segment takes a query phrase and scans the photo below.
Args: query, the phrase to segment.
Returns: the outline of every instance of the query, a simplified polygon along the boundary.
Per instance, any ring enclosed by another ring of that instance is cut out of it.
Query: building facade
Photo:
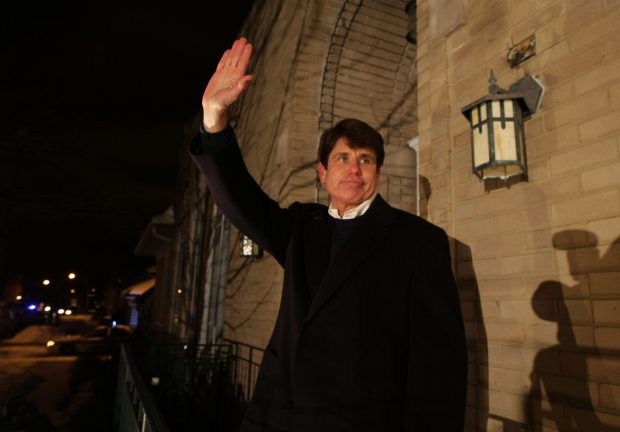
[[[359,118],[378,128],[385,138],[387,154],[379,191],[393,206],[418,214],[445,229],[451,238],[454,266],[468,335],[470,371],[466,429],[472,431],[620,431],[620,112],[620,2],[613,0],[530,0],[495,2],[480,0],[421,0],[414,2],[391,0],[257,0],[241,32],[255,45],[251,68],[255,78],[230,115],[250,172],[267,193],[285,207],[295,201],[327,203],[327,197],[316,181],[316,150],[321,132],[346,116]],[[186,311],[192,310],[203,334],[192,339],[211,342],[223,338],[265,347],[277,316],[283,272],[272,257],[241,257],[239,251],[242,235],[224,221],[208,199],[207,187],[192,170],[184,182],[188,206],[184,226],[169,249],[171,262],[188,262],[164,288],[170,297],[180,288],[196,292]],[[473,173],[469,125],[460,108],[486,94],[490,68],[504,88],[530,73],[546,87],[540,109],[524,123],[528,172],[527,179],[480,181]],[[164,326],[174,333],[174,318]],[[176,312],[182,306],[172,298]],[[414,27],[407,12],[415,14]]]

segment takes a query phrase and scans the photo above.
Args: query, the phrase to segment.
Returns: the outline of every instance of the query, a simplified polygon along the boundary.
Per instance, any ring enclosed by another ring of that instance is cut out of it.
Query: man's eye
[[[347,162],[348,160],[348,159],[347,155],[340,155],[337,157],[337,161],[342,162]]]

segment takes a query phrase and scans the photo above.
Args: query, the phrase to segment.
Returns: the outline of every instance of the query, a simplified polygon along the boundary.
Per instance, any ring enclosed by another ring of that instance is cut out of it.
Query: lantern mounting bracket
[[[537,112],[540,106],[544,92],[544,86],[537,78],[531,75],[527,75],[510,85],[508,89],[504,89],[498,86],[496,76],[491,68],[489,79],[489,86],[488,90],[490,95],[505,95],[511,98],[520,98],[524,104],[523,114],[525,118],[529,117],[536,112]]]
[[[509,86],[508,92],[519,95],[523,100],[527,108],[524,112],[524,116],[528,117],[537,112],[540,106],[544,92],[544,86],[538,79],[531,75],[527,75]]]

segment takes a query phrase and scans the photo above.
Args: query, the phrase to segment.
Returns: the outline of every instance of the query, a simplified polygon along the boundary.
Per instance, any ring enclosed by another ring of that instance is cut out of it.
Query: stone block
[[[533,249],[543,249],[548,248],[552,246],[552,231],[548,227],[543,229],[533,230],[524,233],[524,245],[526,250]]]
[[[507,320],[513,320],[526,323],[535,321],[539,321],[535,313],[534,312],[532,302],[528,299],[524,299],[520,300],[503,300],[499,302],[500,312],[501,318]],[[544,301],[537,301],[535,306],[538,311],[544,310],[545,316],[555,316],[555,301],[551,300],[546,300]]]
[[[489,387],[491,390],[495,390],[512,393],[527,393],[529,386],[529,371],[527,367],[523,370],[516,370],[501,368],[489,367],[488,374],[489,372]]]
[[[572,31],[581,27],[587,27],[583,30],[587,30],[590,28],[585,25],[590,23],[593,25],[600,24],[600,20],[595,19],[600,16],[602,12],[602,3],[599,1],[588,1],[580,4],[575,7],[570,9],[566,12],[565,21],[566,28]],[[596,26],[596,30],[591,28],[590,32],[596,32],[601,30]]]
[[[524,294],[524,287],[522,278],[519,277],[507,278],[505,276],[496,278],[486,278],[478,271],[478,286],[480,294],[480,298],[484,300],[497,299],[520,299]],[[493,259],[494,260],[486,260],[497,269],[497,260]],[[478,266],[478,260],[476,263],[476,269]]]
[[[579,124],[579,136],[582,141],[588,141],[613,134],[616,138],[620,133],[620,122],[617,121],[620,115],[620,109],[617,108],[605,114]]]
[[[550,219],[548,205],[540,205],[538,206],[531,206],[519,211],[502,214],[497,217],[498,221],[498,230],[505,233],[519,231],[523,232],[529,229],[540,229],[550,227]]]
[[[591,288],[593,295],[620,295],[620,272],[603,272],[601,273],[592,273],[589,275]]]
[[[581,175],[582,183],[584,191],[589,191],[601,188],[610,187],[620,187],[620,162],[616,162],[603,166],[585,171]]]
[[[610,104],[607,88],[603,88],[593,92],[587,93],[581,96],[571,98],[568,102],[558,106],[545,106],[545,131],[552,131],[565,125],[574,123],[589,119],[607,111]],[[529,122],[525,124],[529,127]]]
[[[523,324],[516,322],[494,321],[489,320],[485,325],[488,341],[493,341],[497,343],[518,344],[524,343],[526,339],[526,332]]]
[[[603,162],[615,159],[618,155],[618,151],[612,139],[596,142],[595,143],[560,153],[550,158],[550,166],[553,174],[561,174],[579,169]]]
[[[566,299],[564,303],[568,312],[569,316],[560,321],[565,324],[592,323],[593,319],[592,310],[592,305],[590,300],[572,300]]]
[[[586,226],[588,230],[592,233],[599,245],[608,245],[612,243],[620,243],[620,234],[617,229],[620,225],[620,216],[613,216],[615,217],[603,218],[589,221]]]
[[[502,256],[522,252],[524,251],[523,240],[523,236],[520,232],[513,234],[504,234],[492,237],[484,238],[475,241],[473,250],[475,255],[478,257],[493,256]]]
[[[527,141],[527,155],[529,160],[536,161],[540,157],[558,153],[558,150],[573,148],[580,144],[579,130],[577,125],[567,125],[564,127],[557,130],[552,134],[546,134],[540,137]]]
[[[611,350],[620,351],[620,327],[599,327],[594,330],[594,332],[596,347],[601,350]]]
[[[542,81],[550,87],[570,78],[573,78],[588,70],[599,65],[604,61],[605,55],[606,44],[601,42],[579,53],[579,55],[571,55],[549,64],[541,74]]]
[[[612,215],[617,214],[620,209],[620,192],[617,190],[594,194],[587,195],[565,201],[554,203],[551,206],[551,213],[553,222],[557,225],[563,225],[601,217],[605,215]]]
[[[614,299],[610,299],[608,300],[593,300],[594,318],[597,324],[620,324],[620,300]]]
[[[556,259],[554,251],[543,251],[528,254],[503,257],[499,259],[500,263],[501,273],[506,275],[515,274],[542,273],[555,270],[556,264]]]
[[[527,326],[527,346],[537,348],[545,348],[556,345],[558,342],[558,330],[557,323],[551,322],[540,321],[538,322]]]
[[[620,410],[620,386],[611,384],[600,384],[600,403],[603,407],[615,410]]]
[[[620,59],[615,59],[604,63],[587,72],[582,75],[578,76],[572,81],[576,95],[584,94],[587,92],[602,88],[606,89],[611,88],[616,79],[617,73],[620,67]],[[611,104],[615,103],[612,97]]]

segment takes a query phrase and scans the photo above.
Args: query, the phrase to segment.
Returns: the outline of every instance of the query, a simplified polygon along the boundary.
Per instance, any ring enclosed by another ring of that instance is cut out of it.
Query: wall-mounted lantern
[[[245,257],[252,257],[259,258],[263,256],[263,252],[261,247],[250,239],[247,235],[241,235],[241,241],[240,256]]]
[[[462,108],[462,113],[470,122],[472,145],[472,161],[473,171],[481,180],[492,179],[501,179],[505,181],[516,176],[527,176],[527,165],[525,149],[524,121],[537,111],[540,105],[544,91],[543,85],[533,76],[528,75],[513,84],[506,90],[499,87],[492,69],[489,80],[489,94]]]

